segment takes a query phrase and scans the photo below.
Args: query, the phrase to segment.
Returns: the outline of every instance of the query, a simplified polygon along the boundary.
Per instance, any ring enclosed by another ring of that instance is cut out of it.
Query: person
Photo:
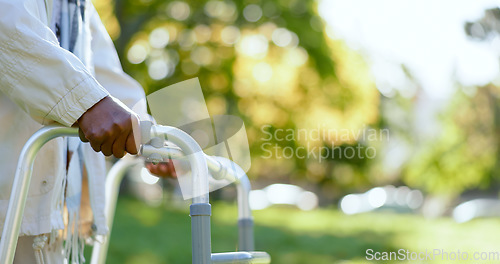
[[[90,143],[84,144],[68,138],[56,138],[42,148],[35,162],[31,184],[22,222],[14,263],[36,263],[33,240],[40,244],[45,263],[63,263],[65,258],[71,263],[81,263],[82,234],[79,230],[81,205],[87,195],[92,209],[91,224],[93,233],[87,235],[106,234],[107,229],[103,215],[104,183],[104,162],[102,154],[121,158],[127,153],[134,154],[138,152],[139,120],[147,117],[144,91],[138,83],[123,72],[114,46],[91,2],[83,0],[22,0],[16,1],[0,0],[0,121],[1,126],[0,133],[0,232],[2,230],[18,157],[24,144],[33,133],[44,125],[56,123],[66,126],[78,126],[81,140]],[[163,164],[158,166],[148,165],[151,172],[165,176],[172,171]],[[61,230],[65,228],[63,216],[67,210],[66,242],[63,247]],[[81,157],[92,161],[85,164],[80,163]]]

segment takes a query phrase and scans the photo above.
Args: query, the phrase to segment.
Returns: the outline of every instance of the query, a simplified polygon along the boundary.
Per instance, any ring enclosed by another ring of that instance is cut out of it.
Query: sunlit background
[[[500,126],[500,0],[349,0],[278,0],[212,1],[100,0],[94,3],[116,45],[124,70],[141,83],[148,94],[171,84],[198,76],[211,115],[229,114],[241,117],[245,122],[253,163],[248,174],[254,188],[250,196],[252,207],[255,211],[257,249],[269,251],[275,263],[363,263],[368,248],[384,252],[403,248],[417,251],[439,249],[500,252],[500,202],[498,193],[500,186],[499,138]],[[189,220],[186,203],[179,198],[175,181],[162,181],[143,170],[128,177],[128,194],[120,199],[110,247],[109,263],[188,263],[190,258]],[[229,187],[212,194],[214,207],[213,236],[214,251],[229,251],[237,249],[235,190]],[[352,149],[364,155],[346,155]],[[326,153],[337,153],[324,158],[317,157]],[[309,131],[319,133],[315,139]],[[441,259],[428,263],[444,263]]]

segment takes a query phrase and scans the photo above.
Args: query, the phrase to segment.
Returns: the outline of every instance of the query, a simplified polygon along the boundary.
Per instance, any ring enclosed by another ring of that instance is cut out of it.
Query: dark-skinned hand
[[[111,96],[107,96],[89,109],[78,119],[77,124],[79,128],[79,133],[80,139],[84,142],[89,142],[93,149],[97,152],[101,152],[106,156],[114,155],[117,159],[123,157],[127,152],[134,155],[138,153],[140,138],[139,117],[122,103]]]

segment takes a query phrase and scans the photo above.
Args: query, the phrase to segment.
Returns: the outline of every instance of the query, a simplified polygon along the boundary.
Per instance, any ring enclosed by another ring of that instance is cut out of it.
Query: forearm
[[[94,79],[83,64],[76,56],[60,47],[55,36],[50,29],[37,18],[32,15],[20,1],[0,1],[1,5],[0,12],[0,29],[2,33],[0,37],[0,90],[9,97],[36,120],[44,124],[54,121],[68,126],[73,124],[86,110],[106,96],[108,92]]]
[[[123,70],[113,43],[93,6],[89,6],[89,10],[90,28],[92,36],[91,48],[93,52],[93,59],[96,78],[110,94],[121,101],[139,115],[143,119],[149,119],[146,108],[146,103],[144,90],[139,83],[126,74]]]

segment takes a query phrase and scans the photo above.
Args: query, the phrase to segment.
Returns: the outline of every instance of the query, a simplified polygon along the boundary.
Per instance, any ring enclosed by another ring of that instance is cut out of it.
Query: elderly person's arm
[[[137,153],[137,148],[132,144],[134,136],[133,130],[138,124],[137,116],[132,112],[110,96],[109,92],[101,86],[79,59],[70,52],[60,47],[55,35],[38,16],[33,16],[34,12],[46,12],[29,5],[29,1],[13,1],[1,0],[0,17],[0,84],[0,90],[38,122],[45,124],[56,122],[66,126],[79,125],[84,137],[89,140],[95,150],[107,151],[110,145],[114,152],[119,153],[127,151],[133,154]],[[127,138],[123,141],[124,134]]]

